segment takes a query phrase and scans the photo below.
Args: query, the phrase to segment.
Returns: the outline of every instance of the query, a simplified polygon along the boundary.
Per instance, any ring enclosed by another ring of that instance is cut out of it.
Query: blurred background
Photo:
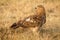
[[[60,0],[0,0],[0,40],[60,40]],[[8,28],[14,23],[21,19],[23,19],[28,16],[31,15],[33,15],[35,12],[35,7],[38,5],[43,5],[45,7],[46,13],[46,22],[41,29],[39,33],[35,32],[36,33],[29,31],[31,30],[26,30],[24,31],[20,29],[19,28],[15,30],[11,29]]]

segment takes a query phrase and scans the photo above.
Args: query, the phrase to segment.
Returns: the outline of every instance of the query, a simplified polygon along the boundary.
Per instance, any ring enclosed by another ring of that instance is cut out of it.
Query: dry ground
[[[0,0],[0,40],[60,40],[60,0]],[[34,12],[35,9],[34,8],[38,5],[43,5],[45,7],[46,11],[46,18],[47,16],[46,20],[47,20],[45,25],[43,25],[43,27],[41,29],[39,33],[35,32],[31,32],[30,30],[22,30],[18,28],[19,29],[14,30],[9,28],[13,23],[18,21],[19,20],[24,18],[35,13]],[[27,16],[26,17],[26,15],[27,15]]]

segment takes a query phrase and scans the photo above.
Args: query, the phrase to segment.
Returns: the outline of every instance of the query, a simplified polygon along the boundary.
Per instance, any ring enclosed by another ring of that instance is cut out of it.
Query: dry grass
[[[0,0],[0,40],[60,40],[60,0]],[[8,28],[15,22],[17,22],[17,21],[26,17],[30,15],[33,15],[34,13],[34,8],[38,5],[43,5],[45,7],[46,11],[46,16],[47,16],[46,20],[47,20],[45,25],[43,25],[43,26],[39,31],[41,32],[33,32],[29,30],[22,30],[19,28],[15,30],[13,29]],[[26,16],[26,15],[27,15],[27,16]]]

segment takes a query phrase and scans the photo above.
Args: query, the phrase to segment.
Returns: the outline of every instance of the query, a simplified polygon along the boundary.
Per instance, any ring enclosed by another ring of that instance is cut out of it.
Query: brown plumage
[[[23,20],[20,20],[16,23],[12,24],[11,28],[14,28],[15,29],[19,27],[27,28],[34,27],[42,27],[42,26],[46,21],[46,17],[45,8],[41,5],[39,5],[35,8],[36,12],[35,10],[36,13],[35,14],[28,17]]]

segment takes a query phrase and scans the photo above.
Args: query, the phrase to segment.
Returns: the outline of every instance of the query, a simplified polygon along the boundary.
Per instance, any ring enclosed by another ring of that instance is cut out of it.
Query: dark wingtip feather
[[[17,25],[16,23],[13,24],[9,27],[15,29]]]

